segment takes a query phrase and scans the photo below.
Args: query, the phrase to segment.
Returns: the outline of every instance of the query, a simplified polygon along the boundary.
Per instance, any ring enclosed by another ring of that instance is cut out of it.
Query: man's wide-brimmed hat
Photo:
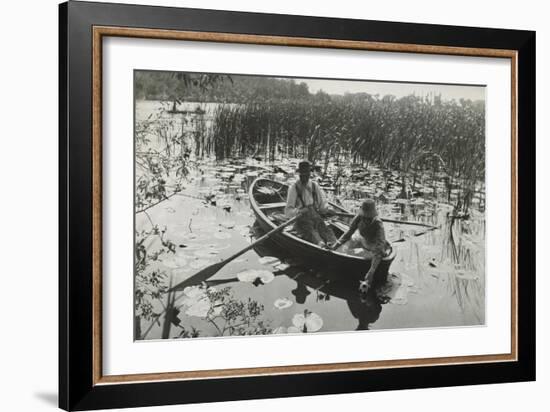
[[[378,214],[376,208],[376,204],[374,200],[372,199],[367,199],[362,203],[361,208],[362,211],[364,216],[369,217],[376,217]]]
[[[310,162],[306,160],[299,162],[297,172],[300,173],[310,173],[312,169],[312,166]]]

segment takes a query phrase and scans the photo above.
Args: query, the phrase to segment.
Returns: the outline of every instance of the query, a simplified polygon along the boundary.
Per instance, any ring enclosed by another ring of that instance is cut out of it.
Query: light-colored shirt
[[[305,186],[298,179],[290,188],[288,192],[285,213],[288,218],[294,217],[302,207],[312,207],[321,213],[325,213],[328,209],[328,202],[325,193],[317,183],[309,180]]]

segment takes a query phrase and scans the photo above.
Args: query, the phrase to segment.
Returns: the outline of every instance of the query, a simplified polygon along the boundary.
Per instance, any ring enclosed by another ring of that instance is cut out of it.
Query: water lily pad
[[[274,269],[277,271],[283,271],[287,270],[290,266],[290,264],[286,263],[280,263],[276,265],[275,264]]]
[[[292,320],[293,325],[300,330],[304,332],[315,332],[321,329],[323,325],[323,321],[321,317],[315,313],[306,310],[304,313],[299,313],[294,316]]]
[[[265,270],[248,269],[240,272],[237,274],[237,278],[242,282],[257,283],[259,280],[260,284],[266,284],[271,282],[275,278],[272,272]]]
[[[189,286],[185,288],[184,288],[183,292],[186,297],[192,298],[196,298],[204,296],[206,292],[206,288],[199,286]]]
[[[280,263],[280,261],[277,257],[269,256],[266,256],[259,258],[258,261],[260,264],[266,264],[264,265],[270,264],[275,265]]]
[[[208,297],[206,296],[206,292],[204,288],[197,286],[192,286],[184,289],[184,296],[180,299],[181,304],[185,305],[189,308],[194,306],[203,301],[209,301]]]
[[[280,298],[276,300],[275,299],[274,305],[277,309],[281,309],[279,310],[285,309],[293,305],[293,302],[290,300],[286,298]]]
[[[194,316],[204,318],[206,317],[211,307],[210,301],[206,298],[204,298],[199,300],[193,304],[189,306],[185,312],[186,315],[190,316]]]
[[[228,220],[220,223],[220,227],[221,226],[227,229],[231,229],[235,227],[235,222],[230,220]]]

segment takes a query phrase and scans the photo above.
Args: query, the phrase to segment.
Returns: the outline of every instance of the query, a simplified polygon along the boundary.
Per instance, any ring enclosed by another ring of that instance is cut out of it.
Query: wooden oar
[[[426,227],[432,229],[434,229],[438,227],[436,226],[430,225],[419,222],[404,221],[382,218],[381,219],[383,222],[400,224],[417,226]],[[334,212],[333,215],[335,216],[350,217],[354,217],[357,215],[350,213],[346,213]]]
[[[195,285],[204,281],[212,276],[220,270],[231,261],[252,249],[260,243],[266,240],[276,233],[293,223],[300,216],[295,216],[286,222],[268,232],[248,246],[222,261],[209,266],[203,269],[194,275],[171,288],[166,292],[170,292],[180,290],[188,286]]]

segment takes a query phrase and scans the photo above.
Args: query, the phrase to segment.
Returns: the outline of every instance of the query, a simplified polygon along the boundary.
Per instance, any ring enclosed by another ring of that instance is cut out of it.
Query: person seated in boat
[[[300,161],[298,168],[299,179],[290,187],[288,192],[285,213],[288,218],[299,216],[294,224],[294,228],[300,237],[307,241],[320,246],[324,246],[336,242],[336,237],[332,231],[323,220],[323,216],[328,216],[333,214],[329,209],[326,195],[320,186],[315,182],[310,179],[312,167],[310,161]]]
[[[360,291],[365,295],[372,283],[375,271],[383,258],[391,254],[391,246],[386,239],[383,222],[378,216],[374,200],[370,199],[366,199],[362,204],[359,212],[353,219],[348,231],[341,236],[330,248],[334,250],[342,247],[342,252],[346,252],[358,248],[362,248],[364,257],[371,260],[371,264],[369,270],[365,275],[364,279],[360,284]],[[359,236],[353,236],[358,229]]]

